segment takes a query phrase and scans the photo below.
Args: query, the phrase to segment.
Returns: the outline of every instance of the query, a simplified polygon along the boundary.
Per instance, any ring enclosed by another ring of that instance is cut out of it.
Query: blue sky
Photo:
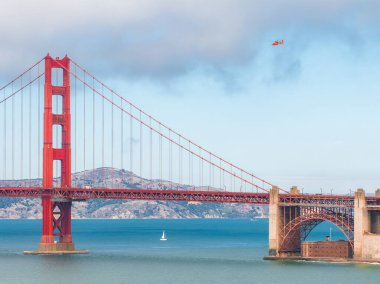
[[[344,192],[361,187],[372,193],[380,185],[379,110],[380,102],[378,85],[380,72],[379,46],[380,6],[376,1],[302,1],[298,0],[246,1],[127,1],[69,1],[65,9],[59,1],[7,1],[0,2],[0,10],[8,12],[0,20],[0,81],[6,81],[49,52],[54,56],[62,56],[66,53],[110,85],[121,94],[189,138],[248,170],[285,188],[295,184],[309,192],[327,191]],[[278,39],[285,39],[285,45],[273,47],[271,42]]]

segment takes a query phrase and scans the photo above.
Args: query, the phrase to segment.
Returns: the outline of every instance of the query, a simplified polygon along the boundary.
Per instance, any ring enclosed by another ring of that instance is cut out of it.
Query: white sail
[[[162,241],[166,241],[167,240],[166,235],[164,230],[163,232],[160,240]]]

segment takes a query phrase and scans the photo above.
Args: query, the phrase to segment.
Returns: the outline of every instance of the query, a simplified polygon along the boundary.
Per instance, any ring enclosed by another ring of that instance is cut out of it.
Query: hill
[[[127,219],[142,218],[260,218],[267,217],[267,206],[247,204],[232,204],[185,202],[150,201],[126,200],[87,200],[89,201],[74,202],[72,212],[73,218],[109,218],[116,219],[123,218]],[[144,187],[166,189],[169,185],[169,181],[142,179],[131,172],[112,168],[100,168],[72,174],[73,186],[80,187],[86,186],[99,187],[110,187],[112,183],[114,187],[123,187],[136,188],[141,182]],[[11,218],[13,219],[24,218],[34,219],[41,218],[41,203],[40,199],[15,198],[2,198],[0,201],[0,218]],[[30,186],[37,186],[41,184],[41,179],[30,180],[0,181],[0,184],[17,186],[21,185]],[[181,189],[189,189],[188,185],[175,184]],[[55,180],[56,185],[59,180]]]

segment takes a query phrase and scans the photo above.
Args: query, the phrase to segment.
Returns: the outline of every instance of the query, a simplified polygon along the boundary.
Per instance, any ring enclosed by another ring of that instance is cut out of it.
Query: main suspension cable
[[[90,76],[95,78],[95,80],[105,88],[123,100],[133,108],[137,110],[139,112],[141,111],[145,116],[151,119],[158,124],[161,124],[161,126],[169,130],[174,134],[179,135],[181,135],[180,134],[170,128],[142,110],[132,103],[126,99],[115,92],[109,87],[96,78],[77,63],[75,61],[71,60],[73,64],[77,66],[85,72]],[[207,154],[211,155],[213,157],[220,160],[224,163],[232,167],[238,172],[240,171],[246,175],[250,176],[264,183],[265,184],[273,187],[274,185],[271,183],[261,178],[260,178],[253,174],[229,162],[217,155],[207,150],[201,146],[186,138],[182,136],[183,139],[190,142],[191,144],[200,149]],[[279,188],[282,191],[288,193],[286,190]],[[269,191],[266,188],[265,191]],[[206,158],[205,161],[207,161]]]
[[[182,149],[188,151],[190,150],[185,147],[164,134],[160,133],[154,128],[148,125],[148,124],[132,114],[132,109],[136,107],[129,102],[124,99],[123,100],[127,102],[130,106],[131,110],[129,112],[124,108],[122,108],[113,101],[106,97],[98,91],[94,90],[98,95],[102,96],[104,100],[106,100],[114,106],[126,113],[131,117],[131,122],[132,122],[132,118],[146,127],[157,133],[163,137],[171,143],[170,146],[173,144],[176,145]],[[196,146],[200,151],[208,153],[213,156],[225,163],[231,166],[231,170],[223,170],[230,175],[235,178],[239,178],[233,170],[234,169],[239,170],[244,173],[247,173],[250,177],[252,174],[245,171],[226,161],[197,145],[184,137],[185,140],[190,141],[190,143]],[[197,156],[200,160],[203,168],[203,162],[206,162],[217,168],[221,167],[210,160],[204,158],[203,156],[192,151],[191,150],[191,154]],[[263,186],[263,187],[256,184],[252,184],[259,188],[267,192],[269,191]],[[76,77],[78,80],[82,81],[85,85],[91,89],[91,86],[80,78]],[[265,184],[271,185],[271,184],[262,179],[253,176],[257,179],[261,181]],[[106,86],[91,75],[93,78],[106,88],[109,88]],[[116,96],[121,97],[111,90],[112,97],[115,93]],[[251,182],[244,178],[243,181],[247,182],[247,183],[251,184]],[[169,133],[175,133],[169,127]],[[84,71],[82,72],[89,74],[89,73],[82,68]],[[141,109],[141,113],[145,114]],[[132,123],[131,124],[131,132],[132,130]],[[152,117],[147,115],[150,119]],[[81,68],[78,64],[77,67]],[[159,121],[158,124],[162,125]],[[153,117],[152,120],[156,120]],[[203,175],[203,170],[202,171],[202,177]],[[179,135],[178,133],[175,134]],[[131,147],[132,149],[132,142]]]

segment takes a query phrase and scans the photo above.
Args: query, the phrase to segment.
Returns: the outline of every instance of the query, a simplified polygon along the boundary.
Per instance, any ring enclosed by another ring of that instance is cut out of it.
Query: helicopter
[[[280,41],[274,41],[272,44],[272,46],[275,46],[284,44],[284,40],[283,39]]]

